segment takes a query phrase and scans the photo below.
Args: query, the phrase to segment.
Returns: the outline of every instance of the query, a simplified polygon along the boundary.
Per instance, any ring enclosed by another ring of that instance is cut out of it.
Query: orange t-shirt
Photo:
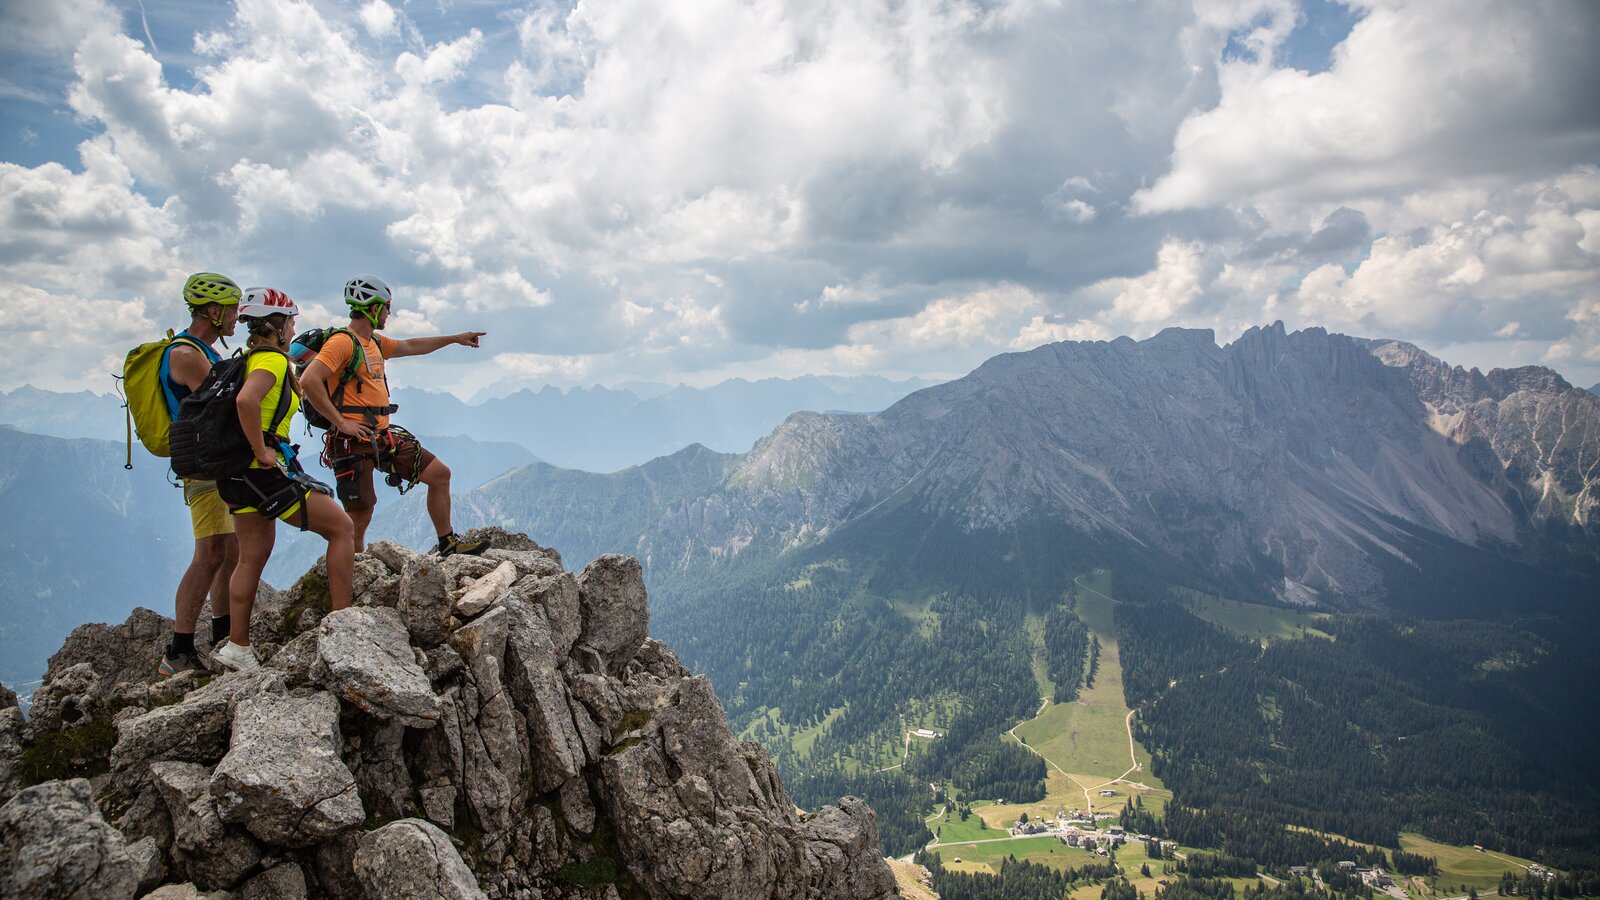
[[[316,359],[324,364],[331,374],[325,383],[330,395],[340,406],[364,406],[385,408],[390,405],[389,393],[385,375],[385,357],[394,353],[398,345],[396,340],[380,334],[374,334],[374,340],[361,340],[365,364],[357,367],[355,378],[346,386],[342,400],[334,396],[340,377],[353,355],[355,345],[343,335],[335,335],[325,342]],[[364,414],[356,412],[342,412],[345,418],[360,421],[368,420]],[[377,415],[377,428],[387,428],[389,418],[386,413]]]

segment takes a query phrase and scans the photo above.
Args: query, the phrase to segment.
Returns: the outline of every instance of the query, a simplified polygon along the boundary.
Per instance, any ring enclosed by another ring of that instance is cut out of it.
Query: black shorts
[[[249,469],[240,475],[217,481],[218,494],[227,505],[231,514],[257,513],[270,518],[277,518],[294,525],[303,531],[308,530],[308,517],[306,513],[306,497],[310,490],[308,486],[291,478],[277,467],[269,469]]]

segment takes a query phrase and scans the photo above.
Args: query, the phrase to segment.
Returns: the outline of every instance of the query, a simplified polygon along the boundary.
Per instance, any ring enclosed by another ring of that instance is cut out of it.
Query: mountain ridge
[[[993,358],[962,379],[915,392],[876,416],[796,413],[745,453],[722,460],[730,471],[717,489],[657,492],[664,502],[636,507],[604,529],[627,550],[671,571],[736,557],[753,543],[788,549],[806,544],[887,503],[910,503],[955,518],[964,531],[1013,528],[1042,518],[1169,555],[1213,579],[1243,571],[1279,601],[1370,603],[1383,596],[1384,568],[1370,559],[1373,549],[1403,565],[1413,564],[1404,545],[1416,539],[1536,550],[1550,526],[1586,547],[1600,507],[1600,401],[1537,366],[1483,373],[1452,367],[1403,342],[1354,338],[1313,328],[1291,333],[1280,323],[1252,329],[1222,348],[1206,330],[1168,329],[1145,341],[1065,342]],[[481,522],[509,518],[562,540],[565,526],[533,509],[536,493],[558,476],[523,469],[463,498]],[[629,476],[670,481],[672,465],[657,459]],[[600,480],[560,476],[575,503],[586,483],[604,495]],[[1207,566],[1199,550],[1223,562]]]

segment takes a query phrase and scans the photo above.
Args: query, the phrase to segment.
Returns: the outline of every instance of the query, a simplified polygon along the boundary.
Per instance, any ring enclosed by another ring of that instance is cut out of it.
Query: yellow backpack
[[[158,457],[170,457],[169,433],[172,422],[167,389],[162,380],[167,350],[176,342],[188,344],[205,354],[205,349],[199,341],[185,334],[176,336],[169,329],[164,338],[142,344],[129,351],[125,358],[123,374],[115,377],[124,402],[128,427],[126,469],[132,469],[131,447],[134,432],[149,452]]]

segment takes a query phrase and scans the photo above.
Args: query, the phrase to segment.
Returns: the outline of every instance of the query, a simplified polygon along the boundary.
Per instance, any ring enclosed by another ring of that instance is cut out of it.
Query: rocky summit
[[[155,657],[172,623],[141,608],[120,626],[82,625],[55,656],[26,720],[10,695],[0,701],[0,893],[3,897],[673,898],[897,898],[872,808],[851,797],[809,815],[796,809],[763,749],[734,739],[709,681],[688,671],[667,647],[648,637],[648,602],[639,564],[631,557],[603,555],[577,575],[565,570],[558,554],[521,535],[480,528],[495,547],[482,557],[432,558],[383,541],[356,557],[355,606],[330,613],[324,570],[319,565],[282,593],[263,586],[252,622],[252,642],[264,666],[253,672],[155,679]]]

